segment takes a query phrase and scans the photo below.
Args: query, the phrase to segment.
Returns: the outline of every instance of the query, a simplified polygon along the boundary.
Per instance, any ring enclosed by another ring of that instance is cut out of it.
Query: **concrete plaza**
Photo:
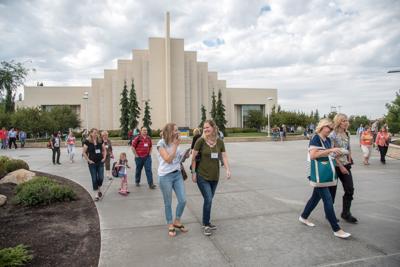
[[[360,224],[352,225],[341,221],[340,225],[353,236],[346,241],[334,237],[320,203],[310,218],[318,226],[309,228],[299,223],[297,219],[312,191],[306,180],[306,155],[307,141],[231,143],[226,144],[232,171],[232,180],[221,179],[213,205],[212,220],[219,228],[212,237],[203,236],[201,226],[202,198],[197,187],[190,180],[186,181],[187,204],[182,221],[190,229],[189,233],[179,234],[174,238],[168,237],[165,223],[163,202],[160,189],[150,190],[146,184],[146,178],[143,170],[141,187],[134,187],[134,159],[128,147],[114,147],[114,153],[117,157],[120,152],[127,152],[132,168],[129,173],[130,195],[125,197],[118,194],[119,180],[104,181],[104,186],[107,190],[103,200],[97,203],[101,226],[101,252],[99,266],[321,266],[400,266],[400,161],[388,158],[386,166],[380,164],[377,151],[373,152],[370,166],[363,166],[360,148],[356,145],[353,146],[355,194],[352,210]],[[66,149],[62,149],[61,166],[54,166],[51,162],[51,149],[24,149],[1,151],[5,155],[26,160],[32,169],[65,177],[75,181],[91,192],[91,181],[86,162],[80,157],[81,149],[77,148],[76,162],[72,164],[67,161]],[[339,183],[335,206],[336,214],[340,216],[343,191]],[[153,171],[156,184],[158,161],[153,150]],[[173,211],[176,203],[174,198]]]

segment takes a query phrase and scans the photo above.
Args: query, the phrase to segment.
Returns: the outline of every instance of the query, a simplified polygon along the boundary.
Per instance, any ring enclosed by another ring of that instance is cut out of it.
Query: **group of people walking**
[[[382,164],[386,164],[386,156],[391,139],[391,136],[386,125],[383,125],[378,132],[378,127],[375,122],[373,127],[368,125],[364,127],[361,125],[357,130],[357,134],[359,137],[360,146],[362,150],[363,154],[363,163],[366,165],[370,165],[369,161],[373,148],[376,147],[380,154],[380,161]]]
[[[174,237],[178,231],[185,233],[189,230],[182,224],[181,220],[186,204],[185,186],[184,180],[188,177],[182,163],[191,156],[191,162],[190,166],[192,183],[196,183],[203,198],[202,226],[204,235],[209,236],[218,228],[212,223],[211,214],[213,200],[220,178],[220,165],[226,169],[226,178],[230,180],[231,172],[224,142],[214,121],[208,120],[204,123],[202,131],[195,129],[191,148],[185,150],[180,147],[181,141],[177,125],[173,123],[166,124],[162,130],[161,137],[156,146],[159,164],[157,172],[159,186],[163,197],[165,212],[165,217],[168,228],[168,235]],[[310,141],[308,150],[311,169],[309,175],[310,183],[313,187],[312,194],[299,218],[300,222],[310,227],[315,227],[314,223],[309,220],[311,214],[322,198],[324,206],[325,216],[329,223],[335,236],[341,238],[347,238],[352,235],[344,231],[339,222],[334,210],[334,206],[338,180],[342,184],[344,191],[342,199],[341,219],[349,223],[356,224],[359,220],[352,214],[351,209],[354,193],[354,185],[352,171],[353,160],[350,139],[348,117],[344,114],[337,114],[333,120],[326,118],[320,120]],[[84,143],[82,155],[88,163],[95,200],[100,200],[104,193],[102,189],[105,168],[106,177],[112,181],[112,176],[121,178],[119,193],[123,195],[129,194],[127,172],[131,167],[128,161],[126,153],[121,153],[116,161],[112,164],[114,157],[112,144],[107,131],[99,132],[95,128],[90,130]],[[152,171],[152,158],[153,144],[146,127],[142,127],[130,142],[130,148],[135,158],[135,186],[140,187],[142,169],[145,169],[148,187],[155,190]],[[375,136],[367,125],[359,134],[361,147],[364,155],[364,164],[368,164],[371,147],[375,143],[381,153],[381,162],[385,164],[385,157],[390,140],[390,136],[385,125]],[[57,132],[51,137],[50,144],[53,153],[53,164],[60,164],[61,132]],[[65,140],[70,161],[74,162],[76,138],[71,131]],[[174,191],[178,202],[174,214],[172,208],[172,195]]]
[[[347,130],[349,124],[347,116],[343,114],[337,114],[333,122],[329,119],[325,118],[320,121],[316,129],[316,133],[310,141],[309,146],[309,159],[322,168],[324,166],[318,164],[321,163],[325,165],[327,169],[325,173],[317,168],[315,170],[315,175],[318,181],[316,183],[312,178],[313,172],[310,173],[310,184],[314,186],[312,195],[299,218],[299,221],[310,227],[316,226],[308,219],[311,213],[317,205],[320,199],[323,201],[326,219],[328,220],[335,236],[342,238],[347,238],[352,235],[344,231],[339,225],[334,209],[334,204],[337,186],[337,176],[342,183],[344,191],[341,217],[346,221],[354,224],[359,221],[351,214],[350,210],[354,192],[354,186],[351,168],[353,162],[351,154],[350,140],[350,136]]]
[[[4,127],[0,130],[0,135],[1,149],[11,149],[13,145],[16,150],[18,148],[17,141],[21,142],[20,143],[21,148],[24,148],[27,137],[27,136],[26,132],[21,129],[17,129],[13,128],[13,127],[8,130]]]
[[[202,134],[197,130],[191,149],[184,150],[180,148],[181,140],[177,125],[169,122],[162,130],[161,138],[156,145],[159,164],[157,172],[160,189],[163,197],[165,212],[165,217],[168,227],[168,235],[174,238],[177,230],[184,233],[189,230],[180,222],[186,203],[186,197],[184,179],[186,172],[182,164],[191,155],[192,160],[191,165],[192,182],[196,183],[204,199],[203,208],[203,230],[205,235],[210,236],[217,228],[211,221],[211,211],[213,198],[215,194],[219,179],[220,167],[221,160],[226,170],[226,178],[230,178],[231,174],[224,143],[218,132],[218,128],[213,120],[206,120]],[[97,129],[92,129],[83,146],[83,157],[87,160],[92,182],[92,186],[94,193],[94,201],[102,199],[104,193],[102,189],[105,164],[107,173],[111,164],[106,162],[113,158],[111,143],[107,134],[103,132],[100,139]],[[151,156],[153,145],[146,127],[142,127],[139,134],[131,141],[131,149],[135,157],[136,168],[135,179],[135,186],[140,187],[141,172],[144,167],[147,178],[147,182],[150,189],[155,189],[152,173],[152,161]],[[112,166],[114,175],[122,179],[119,193],[125,195],[129,194],[127,175],[127,169],[131,168],[128,162],[126,153],[121,153],[119,158]],[[174,191],[178,201],[174,217],[172,209],[172,195]]]

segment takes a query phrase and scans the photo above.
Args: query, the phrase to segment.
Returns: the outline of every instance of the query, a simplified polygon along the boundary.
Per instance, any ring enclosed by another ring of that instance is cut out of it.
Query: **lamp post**
[[[268,130],[267,128],[268,137],[270,137],[270,114],[269,101],[272,101],[273,99],[272,97],[268,97],[267,100],[267,114]]]
[[[88,100],[89,96],[88,98],[89,93],[87,91],[85,92],[84,93],[83,98],[85,102],[85,113],[86,127],[86,131],[89,132],[88,116]]]

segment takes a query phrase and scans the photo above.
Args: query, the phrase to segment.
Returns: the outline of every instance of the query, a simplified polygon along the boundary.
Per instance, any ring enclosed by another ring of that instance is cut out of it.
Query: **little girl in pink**
[[[119,193],[122,195],[126,195],[130,192],[128,191],[127,174],[127,168],[131,168],[130,167],[128,164],[126,153],[125,154],[124,152],[120,154],[120,158],[118,162],[115,166],[117,169],[118,167],[118,177],[122,178],[121,179],[121,186],[119,190]]]

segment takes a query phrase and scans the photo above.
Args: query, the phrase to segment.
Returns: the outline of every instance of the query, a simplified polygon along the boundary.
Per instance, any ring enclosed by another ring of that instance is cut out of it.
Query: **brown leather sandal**
[[[187,230],[183,224],[179,225],[175,225],[174,223],[174,227],[177,229],[178,229],[183,233],[184,233],[188,232],[188,228]]]

